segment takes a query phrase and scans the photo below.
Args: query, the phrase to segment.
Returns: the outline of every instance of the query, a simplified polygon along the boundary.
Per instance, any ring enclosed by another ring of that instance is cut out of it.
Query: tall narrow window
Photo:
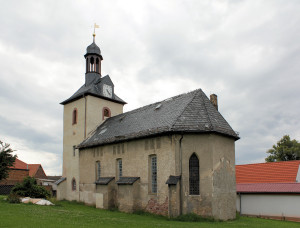
[[[76,181],[74,177],[72,180],[72,191],[76,191]]]
[[[101,176],[101,166],[100,161],[97,161],[96,164],[96,180],[98,180]]]
[[[190,195],[199,195],[199,160],[195,153],[190,157],[189,162],[189,189]]]
[[[76,146],[74,144],[73,149],[73,156],[77,155],[76,154]]]
[[[157,158],[156,156],[152,156],[151,159],[151,192],[153,193],[157,193]]]
[[[118,178],[122,177],[123,168],[122,165],[122,159],[118,159],[117,162],[117,176]]]
[[[74,108],[72,116],[72,124],[74,124],[72,125],[77,124],[77,108]]]

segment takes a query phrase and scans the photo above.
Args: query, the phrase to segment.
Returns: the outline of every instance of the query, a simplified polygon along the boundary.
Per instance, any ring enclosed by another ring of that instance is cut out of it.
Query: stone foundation
[[[148,202],[148,203],[146,207],[146,211],[155,214],[167,216],[168,214],[168,198],[167,196],[164,202],[165,203],[160,204],[156,201],[158,200],[156,199],[151,198]]]

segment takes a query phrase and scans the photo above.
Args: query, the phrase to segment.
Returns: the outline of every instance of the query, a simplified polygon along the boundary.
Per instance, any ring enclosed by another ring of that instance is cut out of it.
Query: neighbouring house
[[[8,178],[0,181],[0,194],[1,194],[5,195],[10,193],[11,189],[13,188],[15,184],[22,182],[25,177],[29,176],[29,172],[28,165],[24,162],[18,159],[16,159],[14,164],[10,169]]]
[[[57,193],[56,195],[57,190],[57,186],[56,182],[60,179],[61,179],[61,176],[47,176],[47,179],[42,179],[41,182],[42,180],[42,185],[47,189],[52,192],[52,196],[56,197]]]
[[[36,178],[38,183],[42,184],[40,180],[41,179],[47,179],[47,176],[44,171],[41,165],[42,164],[28,164],[22,161],[17,158],[14,164],[10,169],[8,178],[0,181],[0,194],[8,194],[15,184],[20,183],[24,180],[25,177],[30,176]]]
[[[62,178],[57,181],[57,199],[77,200],[103,209],[117,208],[121,211],[130,212],[137,210],[143,210],[153,213],[174,216],[189,213],[194,213],[204,216],[209,216],[223,220],[234,219],[236,215],[235,160],[235,141],[240,138],[223,117],[218,110],[217,96],[213,94],[208,98],[201,89],[183,94],[124,113],[123,108],[125,102],[115,94],[114,84],[108,75],[101,77],[101,63],[103,59],[100,48],[95,44],[95,36],[93,43],[87,47],[87,52],[84,56],[86,60],[85,84],[69,98],[61,103],[64,107],[63,170]]]
[[[237,196],[236,205],[237,209],[241,214],[248,215],[291,220],[300,221],[300,164],[300,160],[294,161],[285,161],[254,164],[238,165],[236,167],[236,180]]]

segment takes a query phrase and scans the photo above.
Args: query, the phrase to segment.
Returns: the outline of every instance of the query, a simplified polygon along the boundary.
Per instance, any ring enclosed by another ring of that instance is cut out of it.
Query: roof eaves
[[[98,95],[88,91],[85,92],[81,93],[72,98],[70,98],[60,103],[62,105],[64,105],[79,99],[84,97],[88,95],[90,95],[96,97],[101,98],[105,100],[111,101],[116,103],[125,104],[123,105],[128,104],[120,98],[119,99],[121,100],[112,99],[104,96]]]

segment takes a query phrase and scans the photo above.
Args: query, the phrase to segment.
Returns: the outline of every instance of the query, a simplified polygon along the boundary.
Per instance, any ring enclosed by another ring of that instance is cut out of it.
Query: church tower
[[[95,34],[93,34],[93,43],[87,47],[87,51],[85,55],[86,65],[85,82],[70,98],[60,103],[64,106],[63,129],[63,171],[62,178],[58,181],[57,196],[59,200],[63,199],[80,201],[80,195],[79,188],[80,184],[79,167],[79,154],[76,146],[89,136],[89,133],[93,131],[96,127],[110,117],[116,115],[123,113],[123,107],[126,102],[124,101],[115,94],[113,82],[108,75],[102,77],[101,68],[101,63],[103,59],[100,49],[95,42]]]

